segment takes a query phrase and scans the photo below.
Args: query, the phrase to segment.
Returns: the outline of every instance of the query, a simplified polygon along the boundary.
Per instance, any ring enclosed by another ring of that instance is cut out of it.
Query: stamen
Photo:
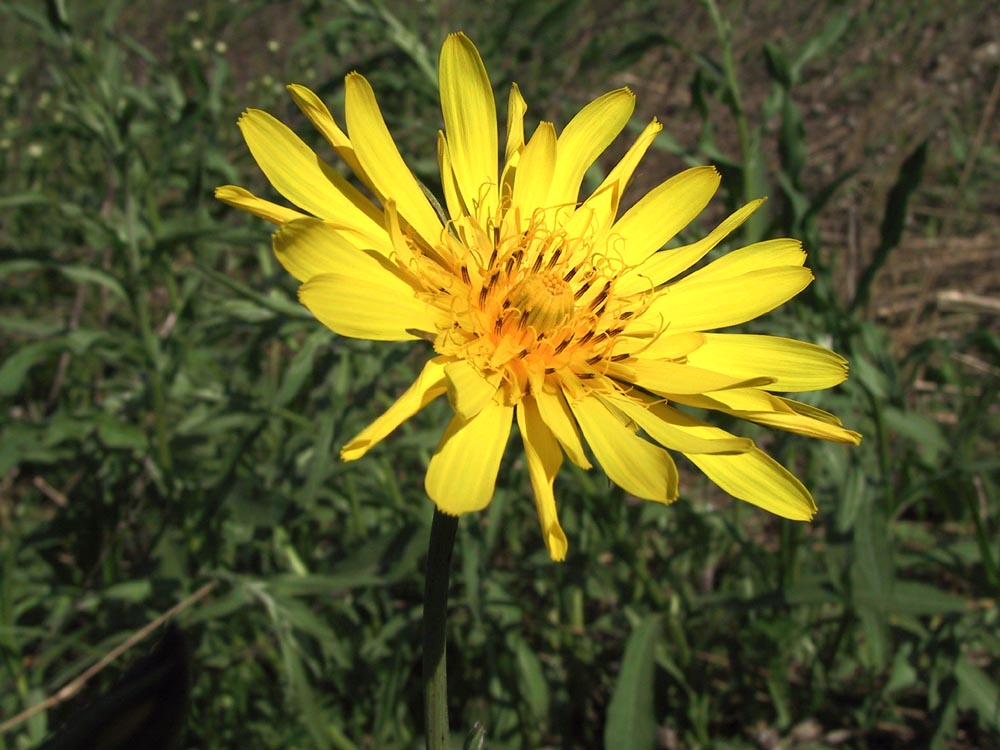
[[[596,355],[586,360],[587,364],[593,365],[598,363],[603,359],[603,355]]]
[[[467,285],[471,284],[471,280],[467,266],[463,264],[461,268],[461,273],[463,281]]]
[[[601,342],[608,338],[608,332],[602,332],[593,338],[593,343],[596,344]]]
[[[484,307],[489,291],[488,287],[483,287],[480,292],[479,299],[479,307]]]
[[[585,373],[581,374],[578,374],[577,377],[582,380],[589,379],[593,379],[598,376],[594,373]]]
[[[531,272],[533,274],[537,273],[540,269],[543,259],[543,253],[540,252],[537,256],[532,267]]]
[[[558,247],[554,252],[552,257],[549,262],[547,266],[547,270],[553,269],[556,264],[562,253],[562,247]]]
[[[624,353],[611,356],[610,359],[613,362],[619,362],[629,358],[631,355],[628,353]]]
[[[592,280],[588,280],[575,292],[574,296],[574,300],[578,300],[588,291],[592,284]]]
[[[571,342],[573,338],[571,335],[569,338],[565,339],[561,342],[555,348],[554,353],[557,354],[561,353]]]
[[[611,285],[611,281],[606,281],[601,291],[590,304],[591,309],[593,309],[607,298],[608,296]]]
[[[590,339],[594,336],[594,332],[591,330],[586,333],[581,338],[578,343],[581,345],[585,344],[590,341]]]
[[[569,272],[562,278],[567,282],[571,281],[577,273],[578,269],[577,267],[574,267],[569,270]]]
[[[498,256],[498,250],[496,246],[494,246],[487,268],[487,270],[492,269],[497,260]]]
[[[634,316],[634,311],[625,311],[620,314],[619,317],[620,320],[626,320]]]

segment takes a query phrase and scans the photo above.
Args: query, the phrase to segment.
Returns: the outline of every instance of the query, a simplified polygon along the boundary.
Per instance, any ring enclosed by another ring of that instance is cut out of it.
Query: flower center
[[[514,286],[507,295],[512,307],[520,312],[522,325],[532,326],[538,334],[542,334],[566,323],[570,318],[574,310],[574,294],[570,285],[561,277],[553,273],[530,274]]]

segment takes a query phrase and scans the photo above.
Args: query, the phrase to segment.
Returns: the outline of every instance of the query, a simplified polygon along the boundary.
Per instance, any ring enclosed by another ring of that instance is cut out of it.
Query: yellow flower
[[[542,122],[526,142],[524,128],[525,103],[516,85],[511,89],[501,166],[493,89],[477,49],[464,34],[452,34],[443,45],[440,62],[440,91],[445,131],[438,134],[437,149],[448,221],[442,219],[398,152],[367,80],[356,72],[345,77],[346,134],[313,91],[289,85],[291,97],[363,185],[370,198],[319,157],[282,123],[260,110],[248,110],[238,122],[251,153],[275,189],[301,211],[272,203],[233,185],[217,189],[217,198],[279,225],[272,241],[278,260],[301,284],[299,299],[321,322],[342,336],[380,340],[424,339],[435,350],[414,383],[387,411],[342,448],[342,459],[357,459],[432,400],[446,394],[455,412],[428,466],[425,489],[441,511],[454,515],[482,509],[489,503],[513,421],[517,421],[546,546],[554,560],[564,559],[568,544],[557,517],[553,483],[565,455],[583,469],[591,468],[584,442],[612,481],[637,497],[668,503],[678,497],[678,470],[664,447],[684,454],[725,492],[789,519],[808,520],[817,510],[811,495],[796,478],[752,443],[688,415],[678,405],[715,410],[800,434],[848,443],[861,440],[833,415],[775,393],[829,388],[846,379],[847,361],[829,350],[807,343],[777,337],[710,332],[757,318],[797,295],[813,279],[798,240],[780,239],[746,246],[679,278],[750,216],[761,201],[752,202],[729,216],[703,239],[674,249],[659,250],[702,211],[720,184],[714,167],[694,167],[660,184],[618,217],[622,192],[662,126],[654,119],[591,195],[578,199],[584,175],[633,115],[634,95],[625,88],[605,94],[583,108],[558,135],[552,123]]]

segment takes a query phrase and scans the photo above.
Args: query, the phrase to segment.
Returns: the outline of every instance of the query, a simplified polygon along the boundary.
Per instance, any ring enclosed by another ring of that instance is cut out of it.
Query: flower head
[[[444,220],[400,156],[365,77],[353,72],[345,80],[346,134],[313,91],[290,85],[291,97],[363,185],[357,189],[275,118],[250,109],[238,121],[251,153],[275,189],[301,210],[283,207],[231,185],[217,189],[219,199],[275,223],[274,249],[281,264],[302,283],[299,300],[323,323],[342,336],[382,340],[425,339],[435,350],[410,388],[381,416],[343,447],[342,459],[357,459],[433,399],[446,394],[454,411],[426,472],[426,491],[443,512],[460,515],[488,505],[513,421],[518,424],[545,542],[553,559],[564,559],[568,543],[557,518],[553,483],[565,455],[581,468],[591,468],[584,442],[612,481],[639,498],[669,503],[678,497],[678,470],[665,447],[684,454],[727,493],[790,519],[809,520],[817,508],[801,482],[748,440],[691,417],[679,405],[714,410],[809,436],[849,443],[860,441],[834,415],[776,394],[829,388],[846,379],[847,362],[834,353],[809,343],[769,336],[712,332],[765,314],[803,290],[813,279],[798,240],[781,239],[749,245],[679,278],[748,218],[762,201],[743,206],[696,243],[660,250],[706,206],[721,181],[714,167],[694,167],[661,183],[619,217],[621,194],[661,126],[654,118],[594,192],[580,201],[584,173],[628,123],[635,100],[628,88],[609,92],[584,107],[560,133],[546,121],[525,141],[525,103],[515,84],[508,100],[506,140],[500,164],[494,94],[479,53],[464,34],[453,34],[444,42],[440,63],[440,94],[445,130],[438,135],[437,150],[446,209]]]

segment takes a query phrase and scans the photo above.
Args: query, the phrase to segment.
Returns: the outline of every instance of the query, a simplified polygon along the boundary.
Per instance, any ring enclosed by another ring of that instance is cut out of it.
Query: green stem
[[[448,592],[451,558],[458,521],[458,517],[447,515],[435,508],[430,535],[424,597],[423,662],[423,672],[425,703],[426,750],[449,750],[449,730],[447,710],[446,641]]]

